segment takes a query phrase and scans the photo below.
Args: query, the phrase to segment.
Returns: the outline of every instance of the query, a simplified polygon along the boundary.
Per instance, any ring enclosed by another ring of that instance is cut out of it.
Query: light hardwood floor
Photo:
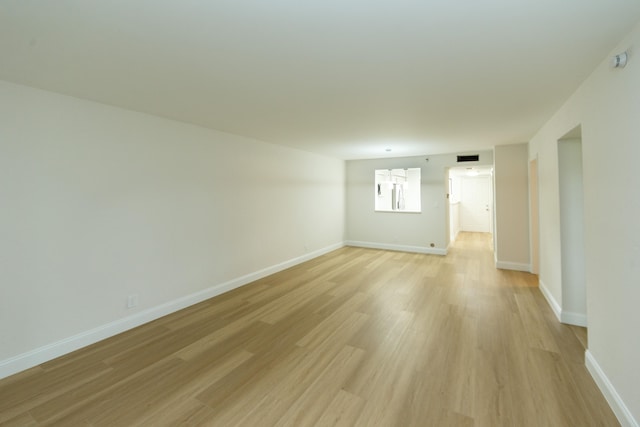
[[[494,269],[488,234],[463,232],[447,257],[354,248],[344,248],[0,381],[0,425],[41,425],[145,426],[183,425],[256,426],[615,426],[618,422],[583,365],[585,331],[559,324],[537,288],[536,275]]]

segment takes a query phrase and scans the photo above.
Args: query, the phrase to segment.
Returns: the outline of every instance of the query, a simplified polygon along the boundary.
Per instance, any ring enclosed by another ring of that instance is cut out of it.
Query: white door
[[[481,232],[492,232],[492,187],[491,176],[479,176],[475,177],[462,177],[460,209],[460,222],[462,231]]]

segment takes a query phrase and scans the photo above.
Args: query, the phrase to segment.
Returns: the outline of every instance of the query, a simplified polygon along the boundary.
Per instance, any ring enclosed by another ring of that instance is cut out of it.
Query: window
[[[421,181],[420,168],[407,168],[403,169],[383,169],[375,171],[375,210],[387,212],[421,212],[421,199],[420,195]]]

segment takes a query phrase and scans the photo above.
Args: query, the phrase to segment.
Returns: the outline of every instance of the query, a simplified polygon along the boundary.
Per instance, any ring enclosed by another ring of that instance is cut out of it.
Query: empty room
[[[409,1],[107,1],[103,2],[0,0],[0,426],[640,426],[640,200],[635,160],[640,154],[640,4],[637,0],[423,2]]]

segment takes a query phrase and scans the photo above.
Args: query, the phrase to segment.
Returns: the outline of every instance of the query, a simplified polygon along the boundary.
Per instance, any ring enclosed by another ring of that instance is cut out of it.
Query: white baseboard
[[[496,268],[501,269],[512,270],[519,271],[530,272],[531,268],[529,264],[500,261],[496,260],[495,265],[496,263]]]
[[[582,313],[568,312],[563,310],[561,313],[561,322],[565,324],[575,325],[576,326],[587,327],[587,315]]]
[[[587,315],[582,313],[569,312],[562,309],[560,305],[545,285],[542,280],[539,280],[539,288],[545,298],[552,309],[559,322],[572,325],[587,327]]]
[[[0,360],[0,379],[1,379],[51,360],[63,355],[136,327],[177,311],[260,279],[345,246],[344,243],[338,243],[258,271],[180,298],[97,327],[4,360]]]
[[[545,285],[542,280],[539,280],[539,288],[545,298],[552,309],[558,321],[562,322],[561,314],[562,312],[561,307],[555,299],[551,293]]]
[[[592,353],[588,349],[585,352],[585,365],[616,416],[622,427],[640,427],[638,423],[634,418],[632,414],[621,398],[596,360]]]
[[[348,246],[361,247],[366,248],[387,250],[396,251],[419,253],[437,255],[446,255],[448,250],[440,248],[434,248],[418,246],[403,245],[380,243],[371,242],[353,241],[346,241],[344,245]]]

